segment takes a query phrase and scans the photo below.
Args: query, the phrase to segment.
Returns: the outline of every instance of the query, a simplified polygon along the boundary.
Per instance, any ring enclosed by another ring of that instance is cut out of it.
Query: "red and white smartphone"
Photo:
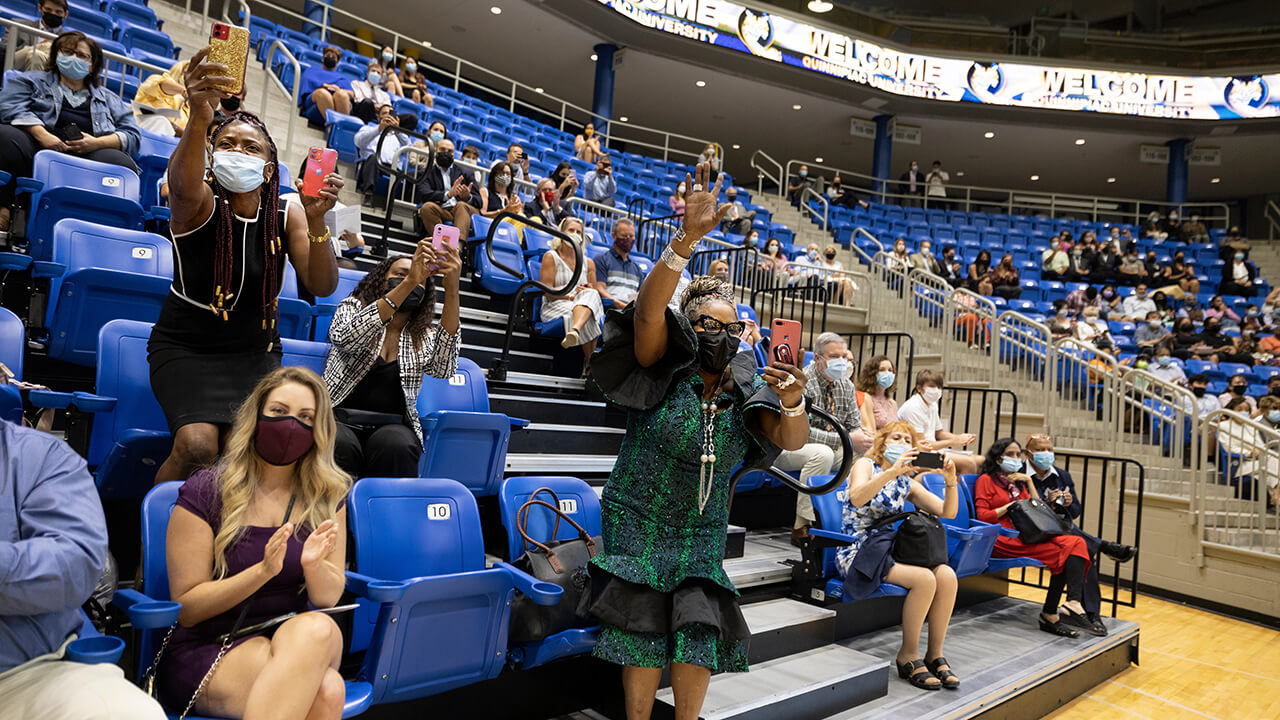
[[[335,171],[337,159],[336,150],[327,148],[311,147],[308,153],[305,174],[302,180],[301,193],[313,197],[319,197],[320,191],[324,186],[324,180],[327,175]]]
[[[772,321],[770,341],[774,361],[799,367],[803,365],[803,355],[801,351],[801,325],[798,321],[783,319],[776,319]]]
[[[438,254],[444,255],[447,248],[457,249],[460,241],[460,231],[456,227],[438,223],[434,229],[431,243],[436,250]],[[428,267],[433,274],[440,266],[436,263],[430,263]]]

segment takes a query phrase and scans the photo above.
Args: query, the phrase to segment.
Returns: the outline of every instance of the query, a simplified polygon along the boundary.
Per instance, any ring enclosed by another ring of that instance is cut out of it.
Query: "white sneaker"
[[[569,348],[578,346],[580,344],[577,330],[571,328],[567,331],[565,336],[561,343],[562,348]]]

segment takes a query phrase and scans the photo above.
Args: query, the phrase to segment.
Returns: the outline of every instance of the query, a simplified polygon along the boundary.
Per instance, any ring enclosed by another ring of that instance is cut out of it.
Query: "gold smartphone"
[[[238,95],[244,87],[250,36],[248,29],[215,21],[211,29],[209,61],[227,66],[227,75],[233,79],[232,83],[219,86],[220,89],[232,95]]]

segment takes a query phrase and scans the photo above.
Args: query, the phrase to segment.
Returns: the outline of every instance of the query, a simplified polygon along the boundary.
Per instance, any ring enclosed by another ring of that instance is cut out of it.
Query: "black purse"
[[[587,565],[602,543],[599,537],[590,537],[584,529],[559,509],[558,498],[550,488],[539,488],[516,514],[516,527],[525,541],[525,552],[511,564],[539,580],[557,585],[564,591],[558,604],[550,606],[537,605],[526,595],[518,592],[513,600],[509,630],[509,642],[516,644],[536,642],[567,629],[588,627],[597,623],[584,611],[591,594],[591,583]],[[528,513],[533,506],[545,507],[557,516],[549,541],[545,544],[531,538],[527,531]],[[577,529],[578,539],[556,541],[560,519]],[[553,504],[536,498],[539,493],[548,493],[555,500]]]
[[[895,561],[903,564],[931,568],[947,563],[948,556],[945,529],[937,518],[923,511],[917,510],[892,514],[881,518],[873,523],[870,529],[875,530],[900,520],[901,524],[897,528],[892,551],[892,556]]]
[[[1069,533],[1069,527],[1048,505],[1038,498],[1033,497],[1013,502],[1008,509],[1007,513],[1019,535],[1019,539],[1022,543],[1030,545],[1044,542],[1053,537]]]

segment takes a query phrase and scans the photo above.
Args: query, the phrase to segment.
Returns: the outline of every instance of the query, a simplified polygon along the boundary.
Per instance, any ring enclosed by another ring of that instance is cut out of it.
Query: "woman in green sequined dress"
[[[698,717],[712,671],[746,671],[745,641],[750,633],[737,604],[737,592],[722,568],[732,471],[739,463],[770,461],[782,449],[798,449],[807,441],[808,421],[803,409],[804,374],[794,366],[775,363],[759,375],[750,353],[737,353],[740,324],[729,285],[710,277],[696,278],[683,293],[678,314],[666,308],[681,277],[680,269],[705,233],[718,226],[728,207],[715,208],[719,185],[704,193],[711,172],[701,164],[696,171],[697,183],[687,177],[682,231],[645,280],[633,306],[606,318],[603,349],[592,362],[592,379],[610,401],[630,410],[627,429],[615,467],[602,495],[604,552],[592,559],[592,611],[603,625],[594,656],[622,665],[628,720],[649,717],[664,666],[670,665],[677,719]]]

